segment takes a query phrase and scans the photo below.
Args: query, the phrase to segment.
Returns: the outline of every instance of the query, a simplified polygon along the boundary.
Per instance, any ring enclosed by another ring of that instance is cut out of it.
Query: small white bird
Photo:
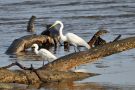
[[[58,24],[60,24],[60,30],[59,28],[60,37],[62,41],[66,41],[74,46],[74,49],[76,52],[75,47],[80,51],[78,47],[79,46],[84,46],[88,49],[90,49],[90,47],[87,42],[80,37],[73,33],[68,33],[64,36],[62,32],[62,31],[64,27],[63,23],[61,21],[57,21],[49,28],[51,28],[57,25]]]
[[[36,44],[34,44],[30,47],[34,48],[34,52],[38,55],[42,57],[43,59],[47,58],[48,62],[52,61],[58,58],[55,56],[49,51],[45,49],[42,49],[38,50],[39,46]],[[43,61],[43,66],[44,64],[44,59]]]

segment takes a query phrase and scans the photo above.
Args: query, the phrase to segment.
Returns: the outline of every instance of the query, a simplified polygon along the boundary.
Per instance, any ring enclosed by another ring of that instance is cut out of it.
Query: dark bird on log
[[[48,24],[47,26],[46,24],[46,30],[41,33],[41,35],[46,35],[51,37],[52,39],[53,37],[55,47],[57,47],[57,46],[58,41],[61,46],[63,44],[60,43],[60,39],[59,32],[55,27],[51,28],[49,28],[53,25],[52,24]]]

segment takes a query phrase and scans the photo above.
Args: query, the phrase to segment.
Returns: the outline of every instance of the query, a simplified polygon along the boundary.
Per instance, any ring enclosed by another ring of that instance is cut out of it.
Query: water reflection
[[[89,83],[85,83],[71,82],[53,82],[49,83],[45,83],[41,85],[33,85],[35,86],[31,85],[18,84],[10,83],[0,83],[0,89],[4,89],[5,90],[5,89],[12,90],[133,90],[134,87],[135,89],[135,86],[120,85],[122,86],[115,85],[108,83],[91,83],[93,82]]]
[[[125,90],[123,89],[128,90],[133,90],[131,89],[135,88],[135,86],[133,85],[116,85],[109,83],[102,83],[88,82],[84,83],[74,82],[52,82],[54,83],[50,82],[52,83],[46,83],[41,85],[38,89],[43,90]]]
[[[39,61],[37,60],[42,60],[42,58],[34,53],[33,51],[28,51],[26,52],[21,52],[17,54],[16,53],[16,58],[19,60],[26,60],[37,61],[35,60]]]
[[[37,90],[38,90],[37,87],[30,85],[21,84],[11,83],[0,83],[0,90],[31,90],[29,89],[34,90],[32,89]]]
[[[82,83],[84,84],[79,83],[67,82],[62,82],[60,83],[50,83],[44,84],[41,86],[43,90],[49,89],[56,90],[88,90],[86,89],[92,90],[90,89],[95,90],[106,90],[105,87],[101,86],[100,84],[92,83]]]

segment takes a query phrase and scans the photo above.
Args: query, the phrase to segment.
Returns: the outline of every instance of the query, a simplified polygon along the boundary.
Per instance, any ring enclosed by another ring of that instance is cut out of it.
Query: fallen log
[[[88,51],[83,51],[75,53],[72,53],[63,57],[59,58],[51,63],[50,63],[46,65],[39,69],[52,70],[65,71],[69,70],[74,67],[79,66],[79,65],[93,62],[97,61],[99,58],[107,56],[120,52],[134,48],[135,48],[135,37],[131,37],[129,38],[125,38],[127,39],[120,40],[113,42],[108,43],[102,46],[99,46],[92,48]]]
[[[24,36],[20,38],[14,40],[7,50],[6,53],[7,54],[16,54],[20,52],[24,51],[32,46],[32,44],[36,43],[39,44],[46,44],[46,45],[50,44],[54,44],[54,42],[52,38],[48,36],[42,35],[26,35],[28,36]]]
[[[44,82],[52,82],[56,81],[71,80],[78,80],[86,78],[92,76],[96,75],[94,74],[77,72],[69,71],[72,68],[79,65],[93,62],[97,61],[99,58],[107,56],[120,52],[134,48],[135,48],[135,37],[132,37],[128,38],[114,42],[108,43],[103,46],[94,47],[88,51],[83,51],[75,53],[70,54],[62,57],[52,62],[47,64],[40,68],[31,70],[16,70],[14,71],[2,68],[0,70],[0,82],[14,82],[19,83],[32,84]]]
[[[15,83],[26,84],[30,84],[35,85],[48,82],[52,82],[67,81],[72,81],[86,79],[84,78],[91,77],[96,75],[100,75],[99,74],[91,73],[75,72],[66,72],[56,71],[50,72],[52,71],[37,70],[36,73],[31,70],[16,70],[14,71],[6,69],[1,68],[0,71],[0,82],[5,83]]]

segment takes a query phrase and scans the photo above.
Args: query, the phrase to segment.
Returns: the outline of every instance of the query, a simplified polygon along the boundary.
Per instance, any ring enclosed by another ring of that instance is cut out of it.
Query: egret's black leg
[[[53,38],[55,49],[56,51],[57,47],[57,42],[55,38]]]
[[[44,65],[44,58],[43,60],[43,67]]]
[[[64,51],[69,51],[69,43],[65,41],[64,42]]]
[[[80,52],[80,48],[77,46],[78,51]]]
[[[30,67],[33,72],[34,68],[32,64],[31,63],[31,67]]]
[[[32,71],[34,69],[32,63],[30,68],[31,68]]]
[[[76,53],[76,48],[75,50],[76,46],[74,46],[74,50]]]
[[[50,63],[50,62],[47,58],[48,63]]]
[[[73,68],[76,70],[77,68],[78,67]]]
[[[63,46],[61,42],[60,41],[59,39],[58,41],[60,46]]]

